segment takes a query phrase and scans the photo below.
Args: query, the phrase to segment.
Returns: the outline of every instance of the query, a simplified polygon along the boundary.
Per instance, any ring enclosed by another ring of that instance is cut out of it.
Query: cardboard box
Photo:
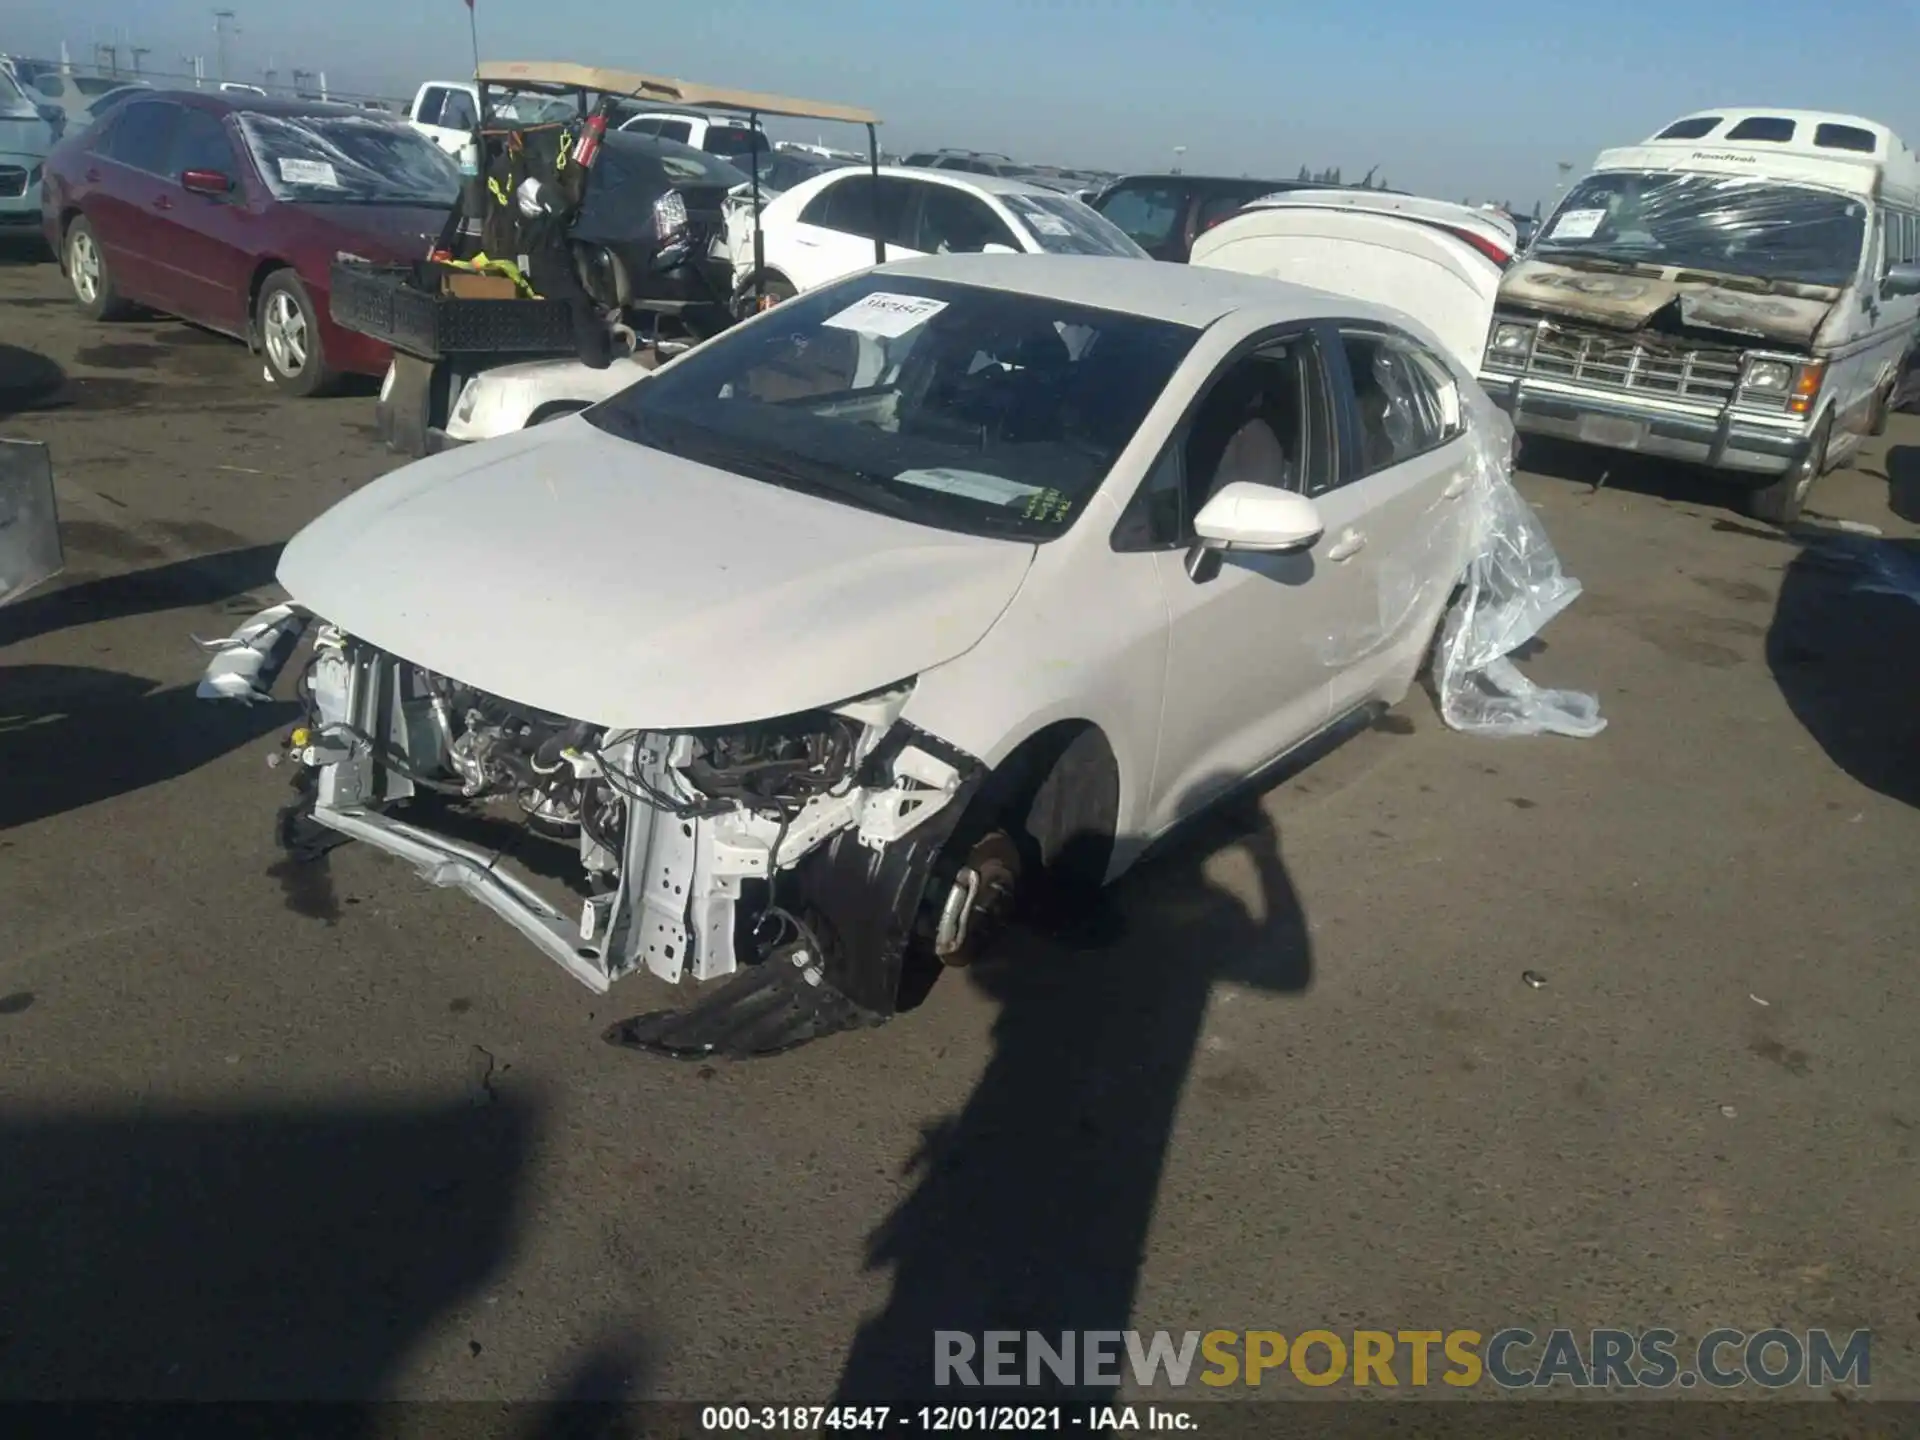
[[[513,281],[506,276],[453,270],[443,272],[443,293],[457,298],[483,300],[510,300],[518,297],[519,292]]]

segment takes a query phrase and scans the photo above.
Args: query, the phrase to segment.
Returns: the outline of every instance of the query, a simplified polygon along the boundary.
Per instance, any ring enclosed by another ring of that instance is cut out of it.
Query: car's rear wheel
[[[1752,517],[1787,529],[1796,523],[1815,484],[1827,469],[1827,456],[1832,428],[1832,417],[1830,413],[1816,425],[1806,452],[1798,464],[1771,483],[1749,491],[1745,497],[1745,512]]]
[[[125,318],[134,308],[117,292],[109,268],[89,222],[83,218],[76,218],[69,226],[65,239],[65,261],[67,274],[82,312],[95,321],[112,321]]]
[[[271,274],[261,288],[256,308],[256,326],[269,379],[278,387],[302,398],[327,394],[338,386],[339,376],[326,365],[316,309],[297,275],[289,268]]]

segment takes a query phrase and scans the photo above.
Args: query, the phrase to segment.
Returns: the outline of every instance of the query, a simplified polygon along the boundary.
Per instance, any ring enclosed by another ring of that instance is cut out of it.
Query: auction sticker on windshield
[[[822,325],[880,338],[900,338],[947,307],[947,302],[923,297],[880,292],[874,292],[822,321]]]
[[[330,162],[288,158],[278,160],[279,177],[286,183],[331,188],[341,188],[334,166]]]
[[[1595,234],[1606,217],[1605,209],[1580,209],[1567,211],[1558,218],[1548,239],[1582,240],[1590,238]]]

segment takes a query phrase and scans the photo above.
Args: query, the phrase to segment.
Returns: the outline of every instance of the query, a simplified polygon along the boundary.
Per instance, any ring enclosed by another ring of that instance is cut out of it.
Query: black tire
[[[116,290],[109,268],[90,224],[84,217],[76,217],[70,224],[63,239],[63,264],[81,310],[90,320],[110,322],[127,318],[135,308]]]
[[[276,387],[301,398],[325,395],[337,389],[341,377],[327,366],[320,334],[317,310],[293,269],[282,269],[266,277],[255,306],[255,328],[268,377]]]
[[[1799,463],[1772,483],[1750,490],[1745,497],[1744,510],[1750,517],[1788,529],[1798,521],[1806,500],[1827,467],[1827,455],[1832,429],[1832,417],[1830,412],[1814,429],[1807,452]]]
[[[582,412],[589,407],[588,402],[570,401],[552,402],[538,411],[527,421],[527,428],[554,422]]]

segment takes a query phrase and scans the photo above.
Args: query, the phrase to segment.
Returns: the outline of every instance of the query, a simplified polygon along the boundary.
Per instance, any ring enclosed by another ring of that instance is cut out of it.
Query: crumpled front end
[[[594,992],[642,970],[668,982],[737,980],[737,1005],[702,1000],[698,1035],[674,1035],[671,1015],[609,1037],[682,1054],[738,1049],[760,1054],[892,1012],[909,948],[950,949],[965,935],[966,876],[936,873],[947,839],[984,772],[975,760],[900,720],[911,681],[825,709],[727,729],[669,732],[618,730],[517,705],[379,650],[293,606],[274,607],[208,648],[215,652],[199,694],[242,702],[264,698],[306,631],[313,648],[295,684],[307,718],[288,738],[288,756],[304,769],[304,827],[363,841],[409,862],[429,883],[466,890]],[[505,836],[547,846],[566,882],[544,884],[503,857]]]

